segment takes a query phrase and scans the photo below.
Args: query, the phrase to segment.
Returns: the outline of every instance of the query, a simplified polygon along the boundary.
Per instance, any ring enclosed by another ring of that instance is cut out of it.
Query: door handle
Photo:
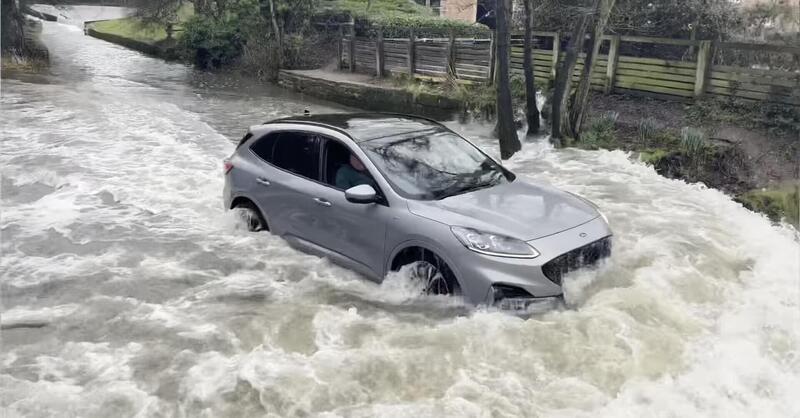
[[[256,179],[257,183],[258,183],[264,186],[270,186],[271,184],[268,180],[262,177],[260,177]]]
[[[329,201],[325,199],[321,198],[314,198],[314,201],[318,204],[323,206],[328,207],[332,206],[332,203]]]

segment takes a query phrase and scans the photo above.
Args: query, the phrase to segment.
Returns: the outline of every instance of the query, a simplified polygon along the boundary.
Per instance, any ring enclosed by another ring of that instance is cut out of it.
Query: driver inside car
[[[358,185],[367,184],[374,187],[373,181],[362,162],[355,155],[351,153],[349,159],[349,163],[342,164],[336,172],[335,183],[338,188],[345,190]]]

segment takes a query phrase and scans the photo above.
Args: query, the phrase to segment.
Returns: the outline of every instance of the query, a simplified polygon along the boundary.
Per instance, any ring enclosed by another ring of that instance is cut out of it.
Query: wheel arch
[[[403,260],[403,256],[408,253],[420,249],[429,251],[443,260],[455,276],[455,278],[459,285],[463,290],[463,280],[458,267],[447,253],[436,245],[430,243],[425,241],[417,240],[409,240],[396,245],[387,259],[386,268],[387,272],[393,271],[400,267],[399,263]]]
[[[231,210],[242,204],[249,203],[258,210],[261,219],[264,223],[267,230],[272,231],[272,226],[269,218],[263,208],[258,204],[256,200],[251,198],[246,195],[235,195],[231,201],[230,206],[227,210]]]
[[[263,215],[263,212],[259,206],[258,206],[254,200],[242,195],[240,195],[233,198],[228,209],[233,209],[240,205],[245,203],[249,203],[253,205],[259,209],[262,213]]]

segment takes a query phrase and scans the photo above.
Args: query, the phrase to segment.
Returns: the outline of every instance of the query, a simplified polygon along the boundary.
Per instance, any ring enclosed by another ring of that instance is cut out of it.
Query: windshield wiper
[[[456,195],[480,189],[491,187],[497,184],[497,182],[488,182],[484,183],[462,184],[456,184],[452,186],[446,188],[433,193],[434,197],[438,200],[440,200]]]

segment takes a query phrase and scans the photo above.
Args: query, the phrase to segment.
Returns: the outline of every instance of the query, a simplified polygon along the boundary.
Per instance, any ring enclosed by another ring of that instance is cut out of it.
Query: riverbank
[[[576,146],[589,149],[605,148],[631,151],[663,176],[698,183],[724,191],[749,209],[767,214],[774,221],[784,220],[796,226],[800,225],[800,140],[800,109],[753,102],[710,100],[706,99],[690,104],[621,95],[595,95],[592,99],[589,126]]]
[[[48,49],[41,41],[40,37],[42,30],[42,25],[40,21],[24,18],[23,29],[24,36],[22,50],[18,53],[8,53],[4,52],[0,58],[1,73],[3,78],[18,72],[39,72],[48,68],[50,59]]]

